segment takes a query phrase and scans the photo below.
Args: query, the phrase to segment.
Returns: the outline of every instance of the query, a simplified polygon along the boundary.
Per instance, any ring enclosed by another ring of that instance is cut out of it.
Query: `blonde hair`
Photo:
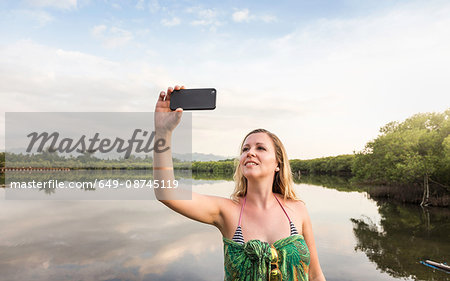
[[[256,133],[265,133],[271,138],[275,148],[275,154],[280,170],[275,173],[274,180],[272,186],[272,192],[280,194],[284,196],[284,199],[300,200],[297,197],[293,188],[293,178],[289,162],[286,151],[280,139],[274,134],[264,129],[255,129],[246,135],[243,140],[240,147],[240,152],[247,137]],[[235,188],[230,198],[235,201],[239,201],[239,197],[244,197],[247,193],[247,180],[242,173],[239,160],[237,160],[235,164],[235,172],[234,174]]]

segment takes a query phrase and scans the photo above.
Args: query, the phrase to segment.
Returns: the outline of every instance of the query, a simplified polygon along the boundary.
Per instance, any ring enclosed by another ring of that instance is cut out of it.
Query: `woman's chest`
[[[290,224],[289,217],[297,231],[300,235],[303,232],[301,228],[302,224],[301,217],[291,211],[288,212],[289,218],[280,207],[265,212],[257,211],[250,209],[246,210],[241,214],[240,223],[242,234],[245,241],[254,240],[258,240],[268,242],[271,244],[292,234],[292,227]],[[231,239],[234,235],[239,223],[239,209],[235,210],[230,210],[229,214],[235,214],[228,217],[225,224],[226,226],[222,232],[223,236]]]

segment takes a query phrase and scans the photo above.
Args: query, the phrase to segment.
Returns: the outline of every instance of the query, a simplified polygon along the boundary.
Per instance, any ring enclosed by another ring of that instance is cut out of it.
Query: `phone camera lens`
[[[215,94],[216,92],[217,91],[213,90],[212,89],[211,94]]]

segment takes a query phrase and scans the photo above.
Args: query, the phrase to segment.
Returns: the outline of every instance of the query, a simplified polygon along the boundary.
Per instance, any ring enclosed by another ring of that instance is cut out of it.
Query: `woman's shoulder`
[[[240,209],[241,209],[243,199],[239,198],[236,200],[232,200],[231,198],[221,197],[216,197],[218,205],[219,203],[219,208],[220,218],[215,225],[221,232],[224,237],[232,237],[236,228],[236,225],[238,221]]]
[[[276,195],[278,199],[283,200],[284,205],[290,209],[292,211],[296,213],[305,214],[307,213],[306,203],[302,200],[298,199],[284,199],[283,195],[278,194]]]
[[[236,201],[235,201],[230,198],[222,197],[223,196],[210,195],[195,193],[193,191],[193,195],[196,194],[196,197],[201,197],[203,198],[202,202],[204,202],[202,204],[210,206],[213,208],[216,208],[217,211],[222,214],[225,214],[235,209],[239,208],[240,204],[240,200]]]
[[[215,196],[215,199],[218,204],[220,204],[221,207],[230,208],[241,206],[243,198],[239,198],[236,200],[234,200],[230,198]]]

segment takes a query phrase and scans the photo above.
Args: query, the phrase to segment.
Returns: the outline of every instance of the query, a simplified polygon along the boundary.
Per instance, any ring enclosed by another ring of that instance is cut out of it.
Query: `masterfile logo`
[[[169,141],[155,133],[154,126],[154,112],[138,113],[72,113],[63,112],[47,113],[7,112],[6,117],[6,129],[5,182],[7,186],[6,199],[55,199],[59,200],[90,199],[100,200],[135,199],[154,199],[154,188],[168,188],[181,191],[176,194],[179,199],[191,199],[191,162],[186,160],[173,159],[175,179],[159,181],[153,179],[153,153],[165,153],[169,149],[176,155],[192,155],[192,137],[191,115],[187,112],[173,135]],[[159,114],[176,114],[168,112]]]

